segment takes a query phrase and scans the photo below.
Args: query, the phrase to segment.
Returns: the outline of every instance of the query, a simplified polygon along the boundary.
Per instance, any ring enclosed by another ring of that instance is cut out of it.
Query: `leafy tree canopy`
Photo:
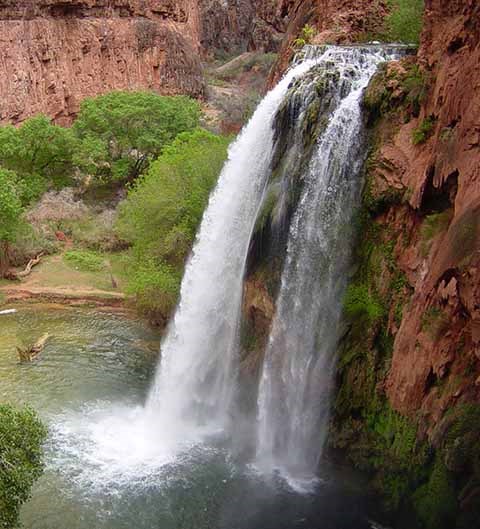
[[[119,235],[133,245],[133,258],[131,266],[131,278],[130,291],[136,294],[139,302],[144,308],[162,306],[165,314],[167,304],[170,308],[176,299],[184,262],[190,250],[210,194],[226,158],[229,138],[218,136],[204,130],[199,129],[180,134],[175,141],[164,149],[162,154],[145,175],[139,178],[130,191],[127,198],[120,208],[117,229]],[[167,296],[169,303],[164,303],[153,297]],[[153,270],[157,270],[157,274],[153,278]]]
[[[20,192],[21,186],[19,186],[17,175],[12,171],[0,169],[0,241],[6,243],[11,242],[15,239],[15,235],[20,222],[20,217],[23,210],[20,198]]]
[[[28,500],[33,483],[41,474],[43,470],[42,455],[42,445],[46,437],[46,430],[35,413],[31,409],[17,410],[8,405],[0,405],[0,527],[10,529],[17,526],[19,521],[19,511],[22,504]]]
[[[11,125],[0,127],[0,166],[16,172],[23,183],[22,194],[22,201],[26,203],[35,198],[51,184],[58,186],[66,184],[73,172],[72,157],[75,150],[76,141],[71,130],[52,124],[48,118],[42,115],[38,115],[27,120],[18,128]]]
[[[134,179],[147,167],[149,162],[160,154],[164,146],[173,140],[179,133],[197,128],[200,115],[200,107],[197,101],[184,96],[160,96],[152,92],[127,92],[120,91],[84,100],[73,128],[81,142],[76,158],[76,163],[100,178]]]

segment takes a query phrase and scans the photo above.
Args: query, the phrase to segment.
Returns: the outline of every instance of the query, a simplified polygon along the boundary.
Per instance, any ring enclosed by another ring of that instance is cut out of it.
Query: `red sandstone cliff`
[[[200,57],[219,50],[229,53],[261,48],[270,51],[278,47],[285,24],[286,12],[280,12],[275,0],[256,1],[182,0],[0,0],[0,122],[18,122],[35,113],[43,112],[61,123],[69,122],[78,109],[80,101],[85,97],[116,89],[152,89],[163,94],[183,93],[197,97],[203,95],[205,86]]]
[[[394,408],[413,417],[421,414],[423,427],[431,432],[448,408],[460,402],[480,401],[480,4],[475,0],[452,2],[448,0],[426,0],[425,26],[418,58],[429,79],[429,92],[419,118],[402,127],[391,143],[383,148],[381,165],[389,170],[377,172],[379,186],[385,178],[396,188],[408,190],[410,208],[391,208],[387,221],[401,230],[412,230],[408,245],[397,242],[396,252],[400,266],[406,272],[414,293],[403,315],[403,320],[396,336],[391,368],[387,382],[387,394]],[[445,227],[436,233],[427,252],[422,247],[421,225],[426,216],[441,212],[447,220]],[[427,116],[435,122],[431,136],[424,145],[412,146],[411,133]],[[435,315],[437,331],[433,334],[425,328],[425,316]]]
[[[198,53],[198,21],[194,3],[188,1],[94,0],[43,0],[39,2],[22,2],[4,1],[0,3],[0,46],[2,53],[0,64],[0,121],[18,122],[37,112],[43,112],[59,121],[68,121],[84,97],[115,89],[153,89],[165,94],[186,93],[197,96],[203,92],[203,81]]]

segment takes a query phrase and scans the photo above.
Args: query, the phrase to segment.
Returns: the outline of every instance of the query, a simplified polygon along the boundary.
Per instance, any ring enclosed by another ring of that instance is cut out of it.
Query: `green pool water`
[[[138,454],[142,433],[136,426],[159,356],[160,333],[142,321],[117,313],[100,312],[92,309],[70,309],[47,305],[18,306],[15,314],[0,316],[0,401],[16,404],[29,404],[36,409],[49,428],[49,436],[46,446],[46,471],[34,487],[32,499],[22,508],[22,522],[25,529],[285,529],[290,528],[321,529],[364,529],[371,527],[365,513],[364,503],[357,493],[352,493],[335,472],[328,472],[308,494],[295,492],[280,479],[265,478],[247,461],[236,456],[225,438],[205,440],[190,445],[165,460],[144,459]],[[29,364],[19,364],[15,347],[31,345],[46,332],[51,336],[39,360]]]

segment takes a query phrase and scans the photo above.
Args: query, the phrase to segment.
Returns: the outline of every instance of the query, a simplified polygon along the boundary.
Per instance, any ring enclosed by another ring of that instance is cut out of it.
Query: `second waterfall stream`
[[[293,172],[299,173],[299,194],[284,219],[287,224],[286,250],[274,317],[266,349],[258,391],[257,409],[250,412],[250,456],[254,444],[256,467],[269,474],[278,471],[292,481],[312,479],[316,472],[326,432],[340,316],[353,241],[352,218],[362,190],[360,174],[365,155],[361,106],[362,93],[380,63],[390,58],[389,52],[378,47],[327,47],[307,49],[276,87],[267,94],[233,145],[207,208],[182,282],[180,301],[161,346],[161,357],[145,406],[112,405],[108,409],[86,408],[80,418],[63,417],[54,428],[54,460],[89,488],[96,484],[143,482],[159,468],[185,456],[197,446],[219,441],[228,446],[232,423],[238,422],[239,338],[244,277],[251,239],[272,179],[272,167],[281,150],[289,153],[283,188]],[[291,120],[300,123],[308,115],[311,121],[312,92],[321,88],[326,95],[313,119],[323,124],[311,147],[305,164],[305,147],[294,130],[289,145],[280,145],[275,127],[279,112],[287,110]],[[285,211],[280,200],[277,209]]]

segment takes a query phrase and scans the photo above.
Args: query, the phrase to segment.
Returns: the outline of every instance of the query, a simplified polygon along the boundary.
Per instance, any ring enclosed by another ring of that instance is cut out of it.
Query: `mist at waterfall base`
[[[360,93],[385,55],[376,51],[346,53],[340,48],[328,48],[321,56],[298,63],[266,97],[231,148],[227,162],[207,208],[181,287],[181,300],[161,348],[161,359],[150,390],[125,387],[123,397],[104,395],[101,400],[90,400],[86,393],[84,404],[47,417],[51,431],[47,449],[47,470],[28,509],[27,527],[38,529],[134,528],[143,529],[276,529],[297,527],[343,529],[369,527],[358,493],[352,493],[335,474],[324,468],[319,482],[307,492],[296,490],[281,476],[312,480],[324,440],[337,327],[349,255],[349,241],[340,240],[343,225],[349,222],[360,188],[358,173],[361,162],[359,137],[361,132]],[[305,178],[304,190],[292,221],[287,256],[273,325],[259,388],[257,456],[254,461],[237,453],[228,432],[236,418],[238,337],[245,265],[251,237],[267,186],[274,145],[273,119],[293,82],[323,61],[332,68],[340,58],[339,74],[343,81],[329,125],[320,139]],[[35,517],[35,502],[45,503],[52,501],[51,511]]]

